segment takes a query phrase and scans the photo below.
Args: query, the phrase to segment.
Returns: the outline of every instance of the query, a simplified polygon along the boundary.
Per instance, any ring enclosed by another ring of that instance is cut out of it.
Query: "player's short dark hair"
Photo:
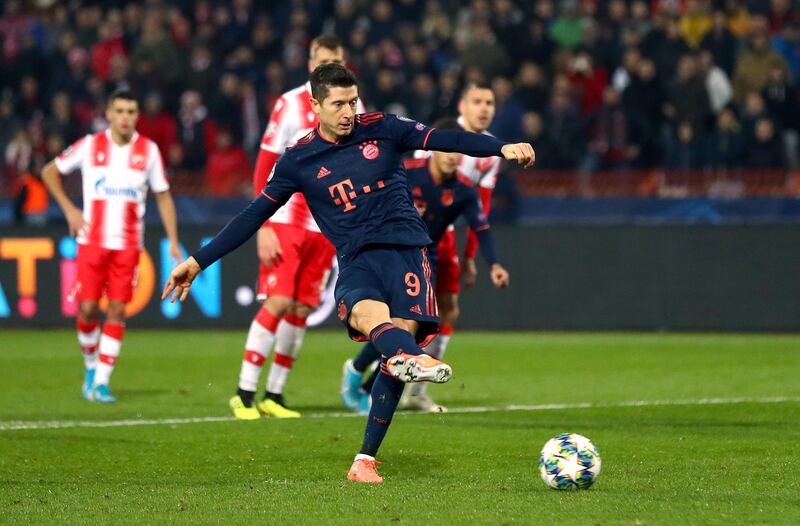
[[[109,95],[108,100],[108,105],[110,105],[116,100],[126,100],[136,102],[138,105],[138,100],[131,90],[122,88],[124,89],[118,89],[114,91]]]
[[[324,48],[333,51],[343,48],[343,43],[341,39],[335,35],[331,34],[324,34],[317,37],[312,40],[309,49],[309,56],[311,59],[318,48]]]
[[[462,130],[455,117],[443,117],[436,120],[432,125],[433,128],[440,130]]]
[[[319,65],[312,73],[310,79],[312,97],[321,103],[329,92],[331,87],[346,87],[357,86],[357,81],[354,74],[341,65],[333,63]]]
[[[464,99],[466,97],[470,90],[475,89],[484,89],[488,90],[493,91],[491,85],[485,82],[469,82],[462,88],[460,99]]]

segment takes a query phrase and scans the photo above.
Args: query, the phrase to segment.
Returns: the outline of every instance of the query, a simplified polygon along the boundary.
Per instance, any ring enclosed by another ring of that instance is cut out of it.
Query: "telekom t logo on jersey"
[[[351,180],[349,178],[328,187],[329,194],[333,199],[336,206],[344,204],[343,212],[348,212],[358,207],[351,202],[358,196],[357,192]],[[361,187],[362,194],[368,194],[374,190],[370,185],[365,185]],[[376,185],[378,190],[385,188],[384,180],[379,180]]]

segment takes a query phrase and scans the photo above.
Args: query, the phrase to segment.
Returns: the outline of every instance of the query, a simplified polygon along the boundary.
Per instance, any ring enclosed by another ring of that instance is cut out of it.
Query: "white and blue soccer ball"
[[[559,490],[578,489],[587,489],[593,484],[601,469],[601,459],[595,446],[589,438],[575,433],[563,433],[552,438],[545,444],[541,452],[538,462],[541,477],[548,487]]]

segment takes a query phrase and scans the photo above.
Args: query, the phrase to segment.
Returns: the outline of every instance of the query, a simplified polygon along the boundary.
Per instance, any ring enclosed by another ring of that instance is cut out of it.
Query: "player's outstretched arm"
[[[491,136],[463,131],[433,129],[423,142],[422,149],[436,151],[457,152],[474,157],[484,157],[501,156],[509,160],[515,160],[525,168],[530,167],[535,161],[535,153],[532,146],[526,143],[507,144]]]

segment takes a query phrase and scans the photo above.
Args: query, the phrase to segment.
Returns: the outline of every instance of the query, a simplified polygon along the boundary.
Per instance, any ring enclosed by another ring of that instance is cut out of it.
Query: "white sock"
[[[412,397],[425,395],[427,390],[427,386],[428,382],[415,382],[407,385],[406,388],[407,396]]]
[[[425,353],[434,358],[439,359],[439,349],[442,336],[441,335],[437,335],[423,350]]]
[[[265,308],[261,308],[250,325],[246,342],[239,380],[239,389],[255,392],[264,362],[275,341],[275,330],[280,319],[273,315]]]
[[[439,335],[437,339],[439,342],[437,351],[438,351],[437,359],[442,360],[449,344],[451,337],[451,333],[446,335]]]
[[[125,325],[109,322],[108,321],[104,324],[99,343],[99,359],[96,368],[94,381],[95,385],[108,385],[120,352],[121,344],[124,335]]]
[[[266,389],[269,393],[282,394],[294,361],[301,348],[305,333],[305,320],[291,315],[286,315],[279,324],[276,333],[275,351],[267,382]]]
[[[363,460],[367,460],[374,461],[375,457],[364,454],[357,454],[354,459],[354,461]]]
[[[94,369],[97,364],[98,355],[97,350],[101,332],[99,322],[86,323],[79,319],[77,321],[77,338],[82,351],[85,367],[87,369]]]

